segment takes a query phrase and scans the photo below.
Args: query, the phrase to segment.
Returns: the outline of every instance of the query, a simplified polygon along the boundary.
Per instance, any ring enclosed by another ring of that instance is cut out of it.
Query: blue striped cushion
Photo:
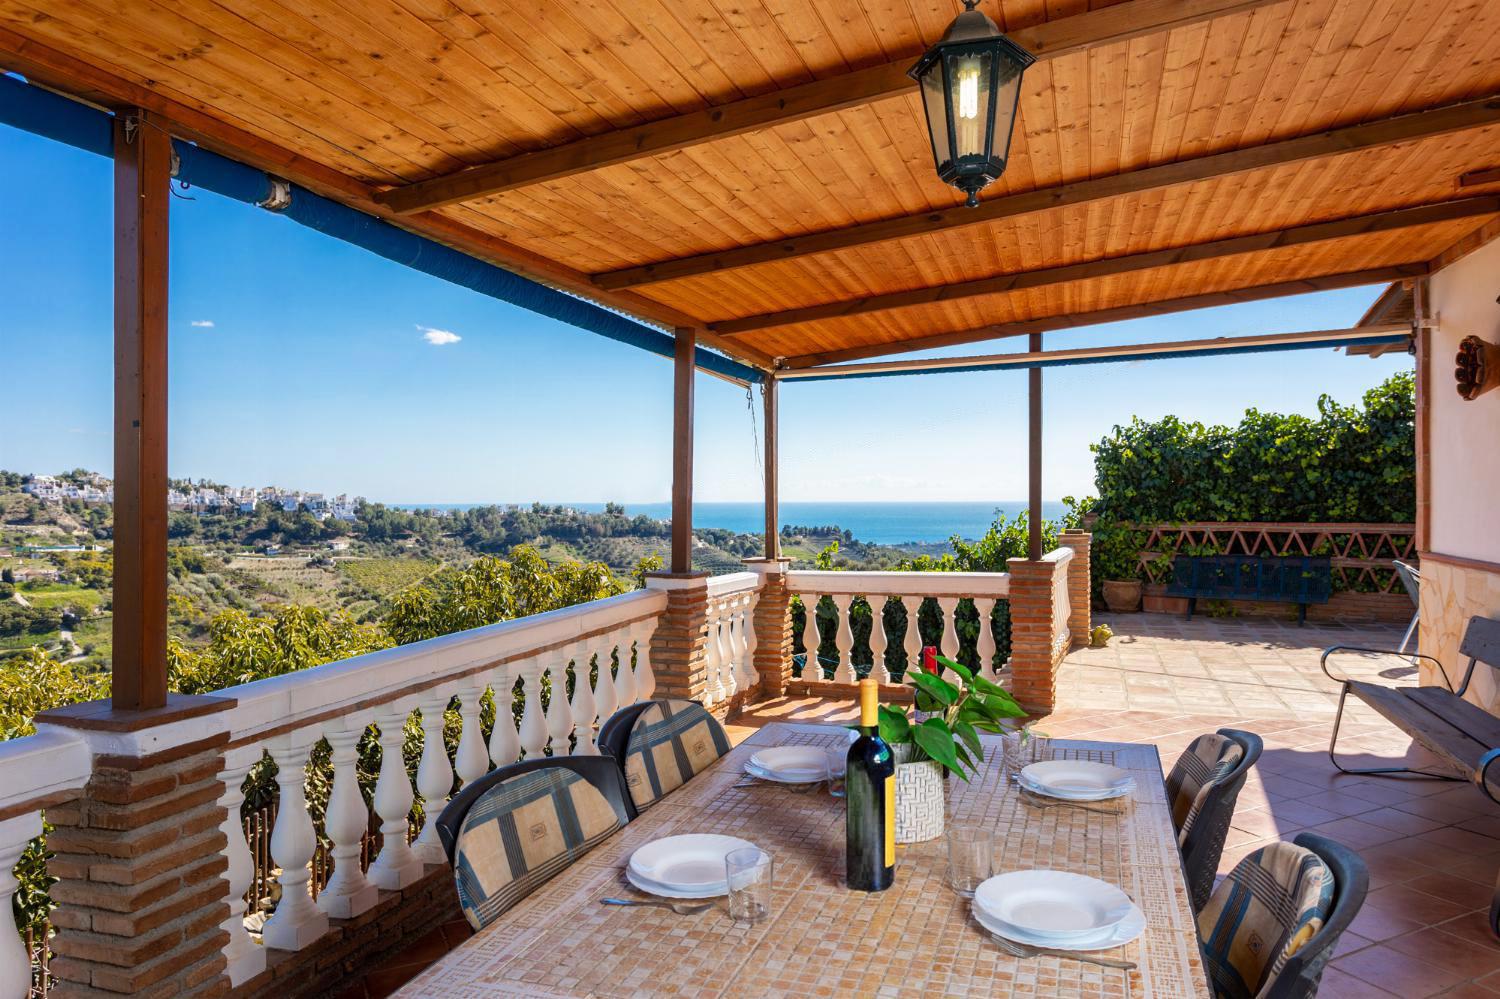
[[[1179,846],[1185,845],[1187,837],[1211,790],[1230,773],[1243,757],[1243,748],[1236,742],[1216,732],[1198,736],[1177,761],[1165,782],[1174,825],[1177,829]]]
[[[638,809],[644,809],[714,763],[730,749],[727,735],[715,719],[699,703],[683,700],[667,700],[654,703],[641,713],[630,733],[624,761],[625,778],[633,801]]]
[[[1312,851],[1287,842],[1275,842],[1243,859],[1218,887],[1198,917],[1198,931],[1211,984],[1218,999],[1249,999],[1259,993],[1295,952],[1318,932],[1332,909],[1335,885],[1331,869]]]
[[[524,773],[495,785],[481,796],[466,815],[457,837],[454,866],[460,905],[474,929],[482,928],[563,870],[622,824],[606,797],[578,773],[562,767],[549,767]]]

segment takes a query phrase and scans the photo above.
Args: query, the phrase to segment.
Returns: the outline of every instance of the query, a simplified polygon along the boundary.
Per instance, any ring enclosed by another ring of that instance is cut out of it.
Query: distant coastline
[[[944,542],[954,535],[971,540],[982,537],[1000,509],[1009,518],[1027,507],[1021,499],[977,502],[782,502],[780,519],[783,525],[812,526],[836,525],[860,541],[894,546],[907,542]],[[759,533],[763,526],[763,505],[755,502],[698,502],[694,508],[694,527],[719,528],[744,533]],[[622,504],[628,516],[645,515],[659,520],[670,517],[670,503]],[[464,510],[489,505],[512,505],[505,503],[411,503],[390,505],[400,509]],[[1043,501],[1042,516],[1056,521],[1064,511],[1061,501]],[[564,506],[590,512],[603,511],[605,502],[560,502]]]

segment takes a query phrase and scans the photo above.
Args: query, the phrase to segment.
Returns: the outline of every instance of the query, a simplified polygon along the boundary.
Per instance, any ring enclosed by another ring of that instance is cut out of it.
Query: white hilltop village
[[[331,519],[351,522],[357,519],[356,511],[365,498],[345,494],[329,497],[321,493],[282,489],[278,487],[237,487],[200,484],[188,490],[173,488],[168,491],[168,508],[173,511],[205,514],[253,513],[261,503],[272,504],[289,513],[305,510],[322,522]],[[22,491],[43,502],[58,503],[71,500],[89,504],[111,503],[113,499],[113,481],[97,472],[66,476],[32,475],[23,480]]]

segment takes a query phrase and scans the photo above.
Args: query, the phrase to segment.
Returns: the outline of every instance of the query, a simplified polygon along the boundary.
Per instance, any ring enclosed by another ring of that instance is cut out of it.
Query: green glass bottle
[[[863,891],[883,891],[893,885],[895,864],[895,760],[891,747],[880,737],[878,726],[878,682],[866,679],[860,682],[860,736],[848,749],[846,780],[846,878],[849,889]]]

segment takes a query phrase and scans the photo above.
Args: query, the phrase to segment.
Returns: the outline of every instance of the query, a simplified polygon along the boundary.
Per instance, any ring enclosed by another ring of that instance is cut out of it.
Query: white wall
[[[1473,401],[1463,401],[1456,391],[1452,368],[1459,343],[1465,336],[1476,335],[1494,344],[1500,341],[1500,240],[1495,240],[1431,278],[1431,311],[1438,324],[1431,352],[1431,533],[1426,546],[1433,552],[1500,563],[1500,389],[1492,390]]]

